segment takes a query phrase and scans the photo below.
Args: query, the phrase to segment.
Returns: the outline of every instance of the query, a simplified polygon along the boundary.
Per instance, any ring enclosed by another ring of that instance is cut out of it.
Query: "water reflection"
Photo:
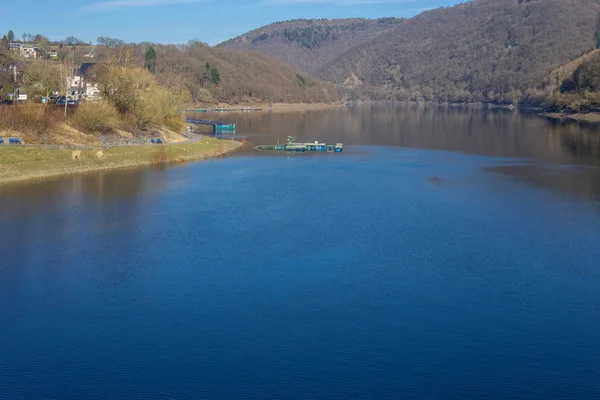
[[[291,113],[278,112],[264,113],[230,113],[214,115],[210,118],[236,122],[238,134],[256,135],[252,141],[257,144],[284,138],[290,134],[300,140],[319,140],[331,142],[342,141],[348,145],[376,145],[399,146],[464,152],[483,155],[502,157],[537,158],[557,162],[600,163],[600,128],[573,123],[554,122],[535,115],[504,110],[496,110],[418,105],[378,104],[367,104],[354,107],[346,107],[332,110]],[[253,152],[252,148],[247,148],[246,153]]]
[[[161,208],[160,199],[152,195],[163,190],[167,177],[168,170],[158,170],[150,168],[77,175],[47,182],[18,184],[3,186],[0,190],[0,237],[11,239],[3,244],[10,246],[11,263],[0,263],[0,279],[13,281],[11,287],[15,290],[24,285],[28,278],[20,273],[24,266],[43,265],[44,276],[37,277],[42,282],[61,272],[62,267],[72,260],[72,249],[78,249],[80,268],[86,268],[95,259],[115,259],[113,264],[95,264],[102,269],[92,272],[99,284],[109,285],[123,280],[118,259],[125,260],[131,257],[150,260],[148,265],[152,265],[153,247],[142,243],[155,228],[153,224],[155,217],[153,210]],[[131,233],[126,241],[116,238],[110,254],[105,254],[105,247],[96,246],[99,238],[124,229]],[[51,253],[41,254],[40,248],[53,249]],[[127,274],[133,273],[128,269]]]
[[[449,106],[409,105],[383,103],[355,106],[323,111],[252,113],[225,113],[213,115],[209,118],[235,122],[238,134],[247,135],[248,145],[236,154],[243,155],[271,156],[275,153],[255,151],[253,147],[258,144],[276,143],[278,139],[282,141],[289,135],[295,136],[300,141],[324,141],[329,143],[344,142],[347,152],[357,151],[352,146],[364,145],[395,146],[461,152],[478,155],[507,158],[509,162],[501,167],[488,169],[488,171],[505,175],[517,180],[579,196],[600,200],[600,127],[581,123],[549,120],[532,113],[523,113],[500,109],[485,109]],[[563,165],[581,165],[595,167],[588,170],[555,170],[550,176],[544,168]],[[547,167],[535,167],[537,163]],[[524,167],[523,163],[534,165]]]
[[[247,145],[233,155],[278,156],[282,154],[255,151],[254,145],[284,141],[289,134],[301,141],[343,142],[346,146],[346,154],[360,151],[359,145],[395,146],[461,152],[478,155],[506,158],[507,162],[500,166],[486,169],[524,182],[600,201],[600,127],[545,119],[536,115],[502,110],[381,103],[318,111],[253,113],[223,113],[208,115],[209,119],[235,122],[238,136],[243,136]],[[75,176],[35,184],[27,183],[0,187],[1,211],[16,215],[35,214],[37,210],[47,209],[66,202],[71,210],[84,203],[99,206],[103,203],[128,199],[138,202],[150,193],[159,192],[165,187],[169,169],[145,168],[121,171],[113,171]],[[554,168],[565,165],[580,165],[592,167],[584,170],[568,170]],[[180,174],[178,178],[184,176],[183,186],[194,179]],[[549,174],[547,168],[553,168]]]

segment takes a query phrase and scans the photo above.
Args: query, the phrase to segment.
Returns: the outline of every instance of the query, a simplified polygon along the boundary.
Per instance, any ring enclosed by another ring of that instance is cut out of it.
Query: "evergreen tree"
[[[211,82],[218,85],[221,81],[220,77],[220,73],[216,67],[211,67],[209,63],[206,63],[205,70],[206,70],[206,74],[210,77]]]
[[[213,83],[218,85],[221,81],[220,76],[220,74],[217,68],[211,68],[211,72],[210,77],[211,75],[211,80]]]
[[[7,36],[9,43],[14,42],[14,32],[11,30],[10,29],[7,35]]]
[[[145,67],[149,72],[154,73],[155,73],[156,65],[156,52],[155,50],[151,45],[146,52],[145,55]]]

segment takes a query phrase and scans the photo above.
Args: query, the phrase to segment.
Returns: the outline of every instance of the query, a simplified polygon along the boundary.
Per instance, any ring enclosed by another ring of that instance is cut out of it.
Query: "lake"
[[[237,123],[237,135],[247,145],[230,156],[204,162],[72,176],[45,182],[0,186],[0,398],[13,399],[587,399],[600,399],[600,128],[573,123],[553,122],[534,115],[507,111],[378,104],[293,113],[223,113],[212,117]],[[259,152],[253,146],[284,141],[288,134],[307,141],[344,142],[342,154],[294,154]]]

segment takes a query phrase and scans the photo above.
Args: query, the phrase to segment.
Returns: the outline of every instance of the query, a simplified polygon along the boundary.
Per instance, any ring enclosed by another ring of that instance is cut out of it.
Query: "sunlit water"
[[[600,399],[600,204],[599,133],[595,128],[553,123],[532,115],[474,110],[418,108],[381,105],[301,114],[221,114],[214,117],[234,121],[248,145],[234,155],[220,159],[156,169],[127,170],[62,178],[51,182],[0,186],[0,399],[225,399],[246,398],[269,399]],[[291,133],[301,140],[344,141],[345,153],[292,155],[256,152],[252,146],[283,140]]]

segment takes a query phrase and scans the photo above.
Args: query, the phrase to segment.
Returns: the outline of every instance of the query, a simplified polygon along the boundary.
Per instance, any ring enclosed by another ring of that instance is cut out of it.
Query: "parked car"
[[[65,105],[65,101],[68,105],[75,105],[79,104],[79,101],[74,99],[68,98],[67,100],[66,96],[59,96],[56,101],[56,104],[59,105]]]

